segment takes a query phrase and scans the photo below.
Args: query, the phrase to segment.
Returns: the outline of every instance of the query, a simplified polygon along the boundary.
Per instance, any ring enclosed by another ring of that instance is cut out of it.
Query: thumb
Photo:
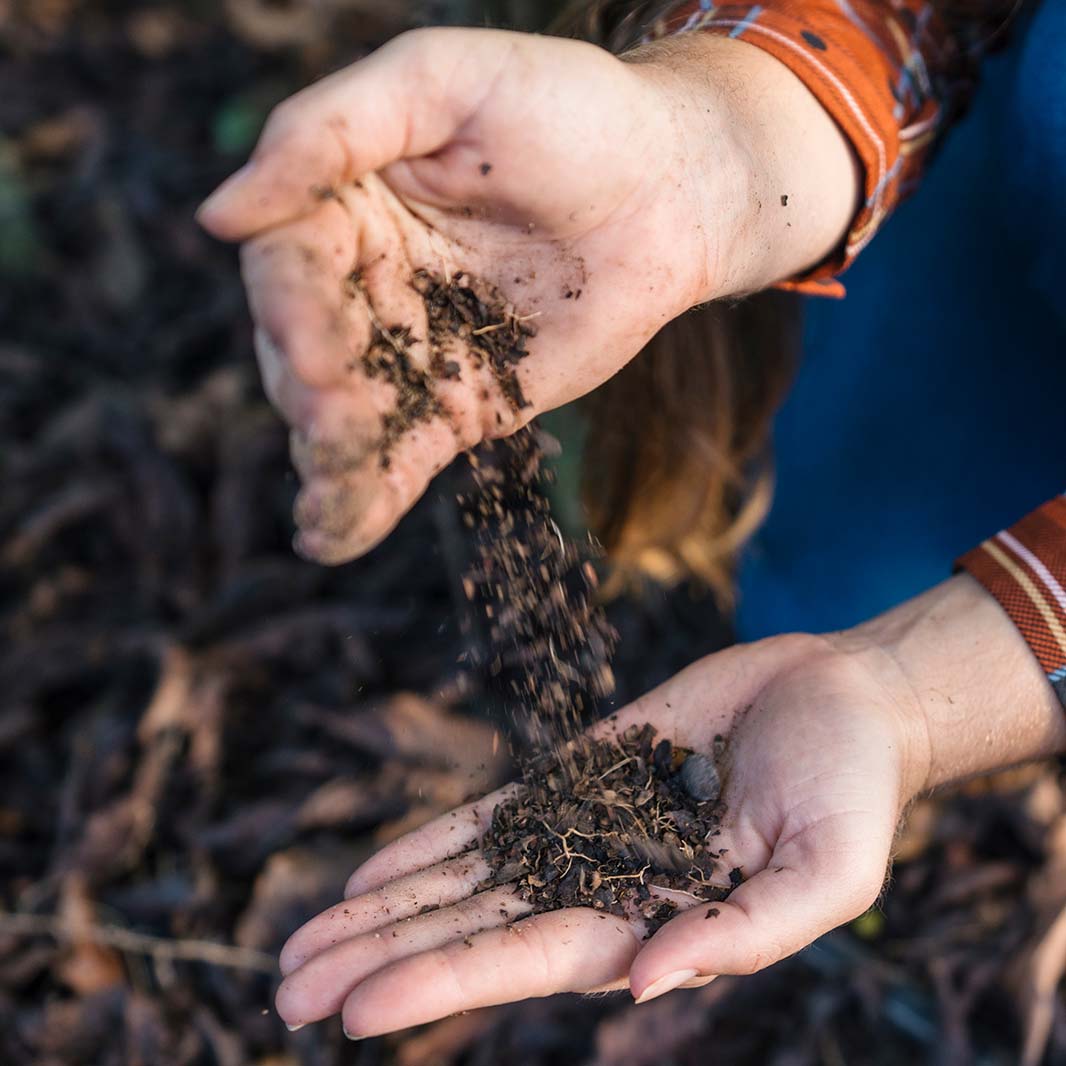
[[[508,60],[510,33],[430,28],[404,33],[363,61],[327,77],[283,102],[272,111],[249,162],[221,185],[200,207],[196,218],[212,234],[225,240],[244,240],[258,232],[303,216],[334,195],[334,189],[400,159],[428,155],[443,147],[474,112]]]
[[[883,849],[873,842],[880,834],[871,833],[869,825],[828,827],[824,822],[783,846],[778,846],[765,869],[737,888],[726,901],[694,907],[669,921],[642,949],[630,968],[630,989],[639,1004],[680,986],[722,974],[752,974],[798,951],[827,932],[859,916],[873,904],[882,889],[890,841],[886,838]],[[834,835],[839,843],[850,842],[850,846],[834,846]]]

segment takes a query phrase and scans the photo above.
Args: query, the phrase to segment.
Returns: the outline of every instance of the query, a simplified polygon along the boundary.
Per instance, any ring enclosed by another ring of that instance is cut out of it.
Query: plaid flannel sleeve
[[[972,574],[1001,605],[1021,632],[1062,702],[1066,707],[1066,496],[1059,496],[970,551],[959,560],[956,567]]]
[[[784,282],[779,287],[817,294],[841,296],[845,293],[838,278],[870,240],[895,206],[916,184],[939,133],[958,115],[971,88],[971,66],[963,61],[958,39],[944,26],[927,0],[764,0],[760,3],[714,5],[708,0],[682,3],[654,27],[653,37],[701,31],[736,38],[767,51],[791,69],[816,96],[849,139],[864,171],[864,199],[842,246],[831,257],[801,277]]]

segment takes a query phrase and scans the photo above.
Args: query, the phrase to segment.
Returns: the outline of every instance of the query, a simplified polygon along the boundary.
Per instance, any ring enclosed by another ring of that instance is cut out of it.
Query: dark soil
[[[414,365],[408,350],[412,339],[410,328],[403,326],[385,327],[374,322],[371,342],[361,361],[367,376],[372,379],[382,377],[394,387],[397,393],[396,406],[384,416],[382,436],[377,446],[381,467],[387,469],[391,463],[391,451],[396,442],[417,422],[427,421],[443,412],[434,392],[432,377]]]
[[[712,848],[722,813],[717,773],[708,757],[657,740],[651,725],[630,728],[622,737],[612,741],[580,738],[559,752],[546,752],[526,762],[523,794],[497,807],[481,847],[494,872],[485,887],[514,883],[521,898],[533,905],[534,913],[579,905],[642,922],[648,936],[679,911],[678,904],[655,889],[676,890],[703,902],[726,899],[730,879],[724,854]]]
[[[447,357],[457,344],[468,350],[477,366],[486,366],[491,372],[505,401],[516,412],[528,406],[514,368],[527,355],[526,340],[537,335],[531,316],[523,316],[489,283],[459,271],[448,280],[427,271],[419,271],[411,284],[424,298],[428,318],[432,368],[439,377],[456,377],[456,363]]]
[[[457,3],[114,2],[15,4],[0,20],[0,487],[0,1061],[6,1066],[697,1066],[815,1066],[819,1064],[1015,1066],[1027,1011],[1042,1011],[1051,1024],[1045,1063],[1066,1063],[1066,1005],[1058,981],[1063,959],[1054,930],[1066,896],[1066,792],[1056,765],[1037,766],[918,803],[898,843],[892,888],[880,908],[772,969],[634,1007],[627,997],[560,996],[471,1013],[388,1038],[349,1043],[333,1023],[289,1033],[271,1009],[278,949],[293,929],[336,900],[350,870],[382,843],[513,775],[494,743],[523,674],[514,645],[498,655],[481,612],[471,610],[459,577],[478,554],[479,529],[464,526],[453,497],[476,495],[465,459],[447,471],[383,546],[362,561],[328,571],[293,557],[287,433],[261,396],[235,253],[203,237],[191,219],[197,202],[243,160],[268,106],[420,18],[454,16]],[[617,704],[635,697],[730,639],[729,624],[697,590],[651,588],[607,606],[620,638],[613,663]],[[610,711],[610,702],[586,696],[585,721]],[[538,7],[526,0],[496,14],[513,19]]]
[[[525,340],[536,335],[535,327],[517,313],[513,306],[491,285],[459,271],[447,280],[423,269],[411,278],[411,287],[423,297],[428,330],[429,359],[427,371],[420,368],[409,351],[414,338],[411,325],[384,325],[374,314],[358,271],[348,277],[348,285],[363,292],[371,313],[372,335],[368,351],[359,359],[368,378],[387,380],[396,390],[395,408],[385,415],[382,435],[377,447],[382,468],[389,468],[393,445],[414,425],[446,414],[437,394],[436,382],[461,378],[462,365],[456,355],[469,357],[477,368],[488,367],[505,402],[515,411],[528,406],[514,368],[527,354]]]
[[[506,691],[521,748],[522,795],[496,809],[491,829],[482,844],[496,886],[511,883],[536,912],[580,905],[643,921],[649,935],[677,912],[677,903],[653,895],[653,886],[678,890],[701,900],[726,898],[729,878],[710,883],[721,858],[710,844],[723,814],[719,774],[708,756],[673,748],[669,740],[657,740],[652,726],[630,730],[616,741],[591,740],[581,733],[585,708],[610,695],[615,685],[610,662],[617,640],[597,596],[596,572],[589,555],[565,536],[553,518],[545,488],[550,476],[542,461],[543,436],[530,427],[470,458],[479,492],[465,499],[467,522],[478,531],[479,566],[464,582],[469,596],[478,598],[490,622],[491,673],[501,674],[505,658],[512,667]]]

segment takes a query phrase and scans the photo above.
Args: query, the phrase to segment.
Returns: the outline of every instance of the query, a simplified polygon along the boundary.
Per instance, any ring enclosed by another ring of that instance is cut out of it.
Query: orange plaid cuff
[[[1050,501],[1015,524],[970,551],[958,561],[957,567],[971,573],[1001,605],[1021,632],[1062,702],[1066,706],[1066,495]]]
[[[843,296],[845,290],[837,279],[866,245],[902,197],[916,184],[929,150],[944,124],[954,117],[964,83],[955,42],[925,0],[767,0],[763,3],[715,6],[707,0],[683,4],[656,28],[655,36],[702,31],[740,39],[767,51],[791,69],[820,101],[851,142],[864,170],[864,201],[840,250],[803,276],[783,283],[778,287],[825,295]]]

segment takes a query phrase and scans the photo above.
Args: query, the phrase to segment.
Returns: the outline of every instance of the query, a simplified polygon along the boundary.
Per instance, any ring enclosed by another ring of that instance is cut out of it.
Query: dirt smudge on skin
[[[422,298],[428,330],[429,366],[423,370],[410,352],[417,340],[408,324],[387,325],[377,317],[359,271],[353,272],[346,281],[351,296],[359,292],[365,300],[371,320],[371,340],[366,352],[355,362],[370,379],[387,381],[397,392],[393,407],[383,415],[382,433],[376,447],[382,469],[390,467],[393,447],[413,426],[447,414],[438,394],[438,382],[460,380],[464,355],[476,368],[489,370],[504,400],[514,413],[529,406],[516,373],[517,366],[528,354],[526,341],[537,334],[531,316],[522,316],[493,285],[461,272],[446,278],[427,270],[419,270],[410,279],[411,288]]]

